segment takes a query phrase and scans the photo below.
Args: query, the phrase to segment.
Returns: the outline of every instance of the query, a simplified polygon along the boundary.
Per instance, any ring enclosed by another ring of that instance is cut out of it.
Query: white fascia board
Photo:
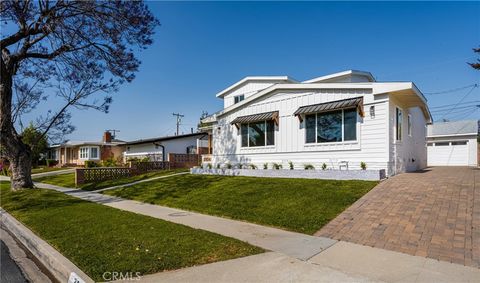
[[[234,84],[230,86],[216,94],[216,97],[222,97],[226,95],[227,93],[240,86],[248,82],[249,81],[276,81],[281,82],[279,81],[297,82],[297,81],[287,76],[248,76]]]
[[[321,83],[322,81],[349,75],[359,75],[368,77],[371,82],[375,82],[375,80],[373,76],[370,72],[365,71],[353,70],[346,70],[348,71],[344,71],[331,74],[319,77],[304,81],[301,83]]]
[[[453,134],[443,135],[428,135],[427,138],[431,138],[444,137],[452,137],[469,136],[476,136],[479,134],[477,133],[472,132],[472,133]]]

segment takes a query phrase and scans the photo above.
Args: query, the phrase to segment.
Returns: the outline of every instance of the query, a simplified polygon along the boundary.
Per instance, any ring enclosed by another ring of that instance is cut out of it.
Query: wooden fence
[[[112,180],[141,174],[146,172],[158,170],[167,170],[173,168],[188,168],[199,165],[201,160],[200,155],[196,154],[171,154],[169,156],[169,161],[160,161],[138,162],[129,162],[129,167],[108,167],[86,168],[77,168],[75,172],[75,182],[76,186],[84,183],[93,182],[97,182],[107,180]]]
[[[199,166],[201,161],[201,155],[197,154],[187,154],[169,153],[168,158],[171,168],[190,168],[195,166]]]
[[[84,183],[101,181],[117,179],[125,177],[129,177],[137,173],[132,168],[126,167],[100,167],[98,168],[76,168],[75,173],[75,183],[77,186]]]
[[[146,162],[129,162],[129,167],[141,173],[146,172],[158,170],[166,170],[170,169],[170,162],[156,161],[150,161]]]

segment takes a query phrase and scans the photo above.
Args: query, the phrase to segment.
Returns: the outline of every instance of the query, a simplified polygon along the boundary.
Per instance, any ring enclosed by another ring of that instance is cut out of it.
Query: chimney
[[[107,131],[105,131],[103,137],[103,142],[106,143],[110,143],[112,140],[112,136],[111,132]]]

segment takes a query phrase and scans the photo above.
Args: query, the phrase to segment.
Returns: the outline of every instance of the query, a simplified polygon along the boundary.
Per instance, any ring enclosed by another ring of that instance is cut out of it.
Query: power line
[[[477,107],[480,107],[480,104],[475,104],[477,105],[473,105],[458,107],[453,110],[449,109],[441,109],[430,111],[433,113],[441,113],[450,111],[455,112],[455,111],[457,112],[461,110],[474,109]]]
[[[474,85],[473,85],[471,89],[460,99],[460,101],[455,104],[450,110],[450,111],[443,115],[444,116],[440,119],[446,118],[444,117],[446,116],[462,102],[469,94],[473,92],[474,89],[478,87],[478,85],[476,84]]]
[[[444,94],[448,93],[455,92],[465,89],[467,89],[471,87],[478,87],[478,84],[472,84],[465,86],[456,88],[443,91],[433,92],[423,92],[423,94],[429,95]]]
[[[446,105],[434,106],[428,108],[433,109],[432,111],[435,111],[442,108],[450,108],[452,104],[447,104],[449,105]],[[480,103],[480,100],[475,100],[477,101],[468,101],[460,103],[460,105],[469,104],[473,104],[471,105],[478,103]]]

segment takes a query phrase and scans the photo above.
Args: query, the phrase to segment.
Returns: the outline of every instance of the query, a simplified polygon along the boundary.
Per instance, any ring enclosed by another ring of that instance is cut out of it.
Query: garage
[[[427,146],[427,166],[478,166],[477,153],[478,121],[473,120],[471,121],[461,121],[436,123],[428,125]]]
[[[427,144],[428,166],[468,166],[469,159],[468,148],[468,141],[441,141],[437,142],[432,142]]]

